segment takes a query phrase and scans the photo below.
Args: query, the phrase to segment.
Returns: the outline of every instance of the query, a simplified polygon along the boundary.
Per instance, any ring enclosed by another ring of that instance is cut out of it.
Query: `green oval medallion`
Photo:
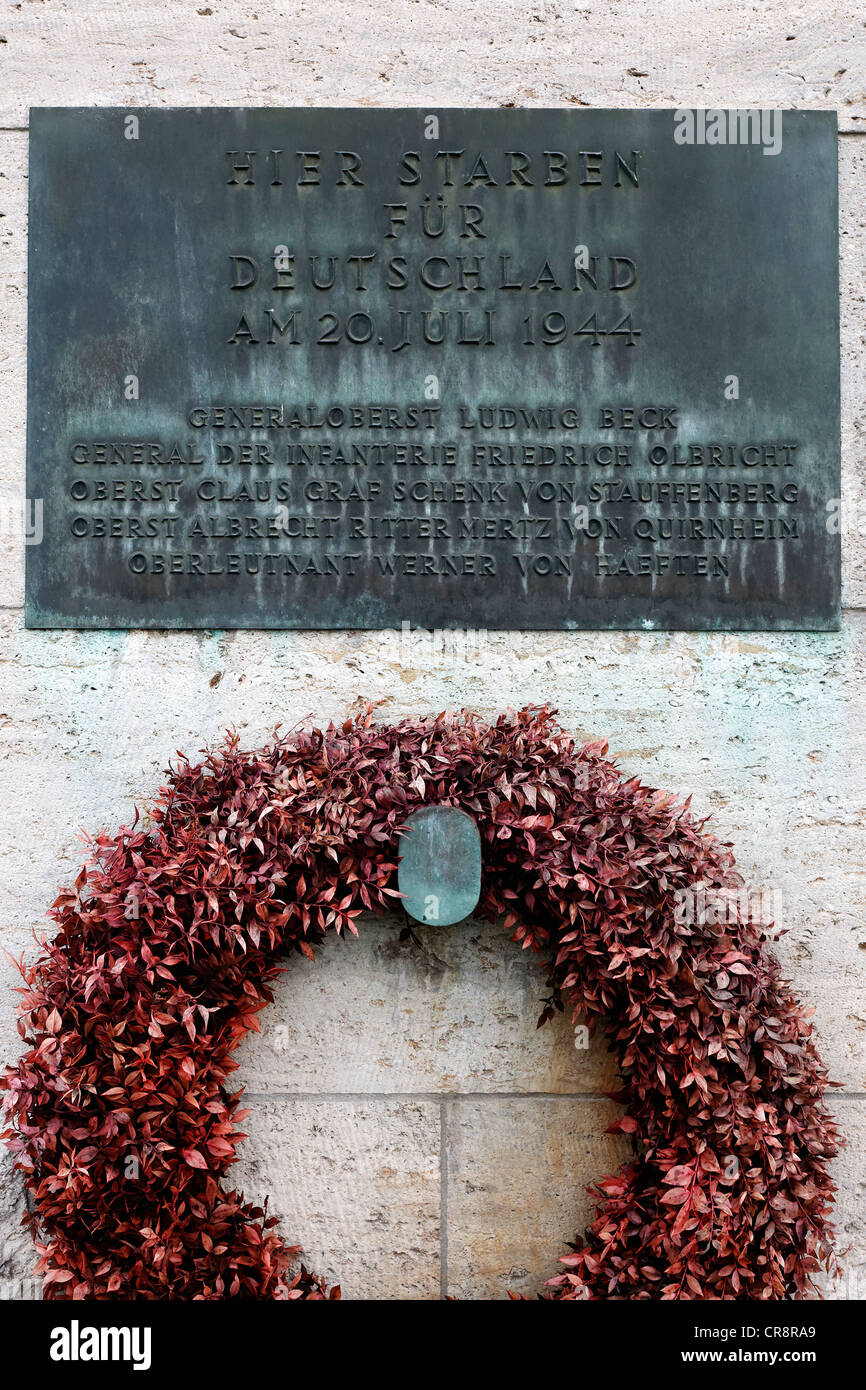
[[[478,828],[472,817],[458,808],[447,806],[431,806],[420,809],[405,820],[401,856],[398,869],[398,885],[406,911],[419,922],[435,925],[448,925],[461,921],[473,911],[479,899],[481,875],[481,848]]]

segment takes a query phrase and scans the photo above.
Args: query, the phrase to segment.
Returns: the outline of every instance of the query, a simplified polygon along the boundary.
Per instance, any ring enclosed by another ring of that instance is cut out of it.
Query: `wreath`
[[[540,1022],[561,1008],[605,1030],[619,1061],[625,1112],[610,1130],[630,1136],[634,1154],[621,1170],[594,1185],[594,1217],[544,1289],[550,1299],[783,1299],[807,1296],[821,1267],[833,1268],[829,1163],[842,1140],[822,1100],[829,1083],[806,1020],[767,945],[767,929],[744,910],[732,853],[673,797],[622,775],[600,742],[579,747],[546,709],[507,713],[491,724],[467,713],[376,725],[371,708],[338,728],[296,730],[257,752],[241,752],[236,734],[195,764],[183,758],[170,772],[150,822],[96,837],[72,891],[62,892],[51,909],[60,929],[25,975],[19,1029],[29,1050],[2,1078],[8,1141],[31,1194],[29,1214],[47,1299],[321,1299],[340,1295],[297,1262],[301,1251],[274,1232],[276,1220],[222,1183],[242,1141],[240,1095],[228,1088],[234,1050],[268,1002],[283,959],[299,951],[311,958],[327,931],[356,933],[358,916],[399,906],[396,878],[401,824],[420,805],[452,804],[473,815],[481,832],[483,869],[480,911],[538,956],[549,981]],[[700,910],[681,910],[691,894]]]

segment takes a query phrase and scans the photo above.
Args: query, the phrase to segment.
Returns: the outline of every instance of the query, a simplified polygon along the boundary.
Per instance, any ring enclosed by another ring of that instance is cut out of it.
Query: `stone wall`
[[[711,812],[756,890],[776,893],[785,970],[815,1012],[820,1045],[842,1087],[833,1103],[850,1143],[837,1166],[840,1231],[848,1272],[836,1295],[866,1297],[863,1153],[866,1146],[866,856],[862,831],[866,757],[866,541],[854,522],[844,530],[844,626],[839,634],[492,634],[463,659],[384,649],[376,633],[78,633],[23,630],[21,540],[5,524],[0,539],[0,947],[28,953],[58,883],[71,880],[82,853],[78,829],[115,828],[154,794],[176,749],[192,753],[235,724],[247,746],[261,743],[275,724],[343,716],[373,698],[386,718],[467,706],[490,715],[509,705],[552,701],[575,733],[607,737],[629,774],[693,797],[698,812]],[[346,1296],[438,1298],[443,1291],[476,1299],[535,1288],[588,1210],[582,1187],[618,1160],[618,1141],[603,1133],[616,1109],[603,1095],[614,1078],[603,1044],[578,1052],[566,1020],[534,1031],[541,976],[498,930],[475,923],[401,943],[398,920],[363,924],[360,941],[331,942],[314,968],[304,961],[282,979],[260,1035],[244,1043],[239,1073],[253,1108],[236,1178],[249,1197],[270,1199],[314,1267],[342,1281]],[[0,499],[5,507],[24,491],[27,127],[29,105],[425,105],[836,107],[840,128],[843,456],[846,496],[855,501],[866,475],[866,391],[863,372],[866,127],[864,21],[858,4],[720,4],[688,0],[527,4],[522,0],[284,4],[25,0],[0,10]],[[0,1198],[0,1294],[27,1296],[31,1251],[16,1228],[22,1200],[16,1178],[5,1177]],[[0,998],[3,1055],[16,1055],[14,968],[3,956]]]

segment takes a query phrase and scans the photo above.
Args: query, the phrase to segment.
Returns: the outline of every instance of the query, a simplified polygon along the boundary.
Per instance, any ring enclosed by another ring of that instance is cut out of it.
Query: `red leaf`
[[[207,1170],[208,1165],[203,1155],[196,1149],[192,1148],[182,1149],[182,1155],[186,1163],[193,1168]]]

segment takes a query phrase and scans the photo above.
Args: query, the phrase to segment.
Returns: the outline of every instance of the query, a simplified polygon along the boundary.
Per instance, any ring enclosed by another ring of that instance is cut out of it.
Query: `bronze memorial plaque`
[[[839,626],[839,337],[836,116],[832,112],[307,109],[33,109],[30,130],[28,501],[40,523],[27,548],[27,624],[33,627],[118,628],[450,628],[826,629]]]

